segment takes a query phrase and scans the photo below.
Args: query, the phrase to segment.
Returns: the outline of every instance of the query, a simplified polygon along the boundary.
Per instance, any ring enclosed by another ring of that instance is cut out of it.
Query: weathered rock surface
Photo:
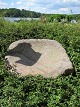
[[[61,44],[54,40],[40,39],[24,39],[22,40],[21,40],[14,42],[10,45],[8,49],[7,54],[5,57],[5,58],[7,61],[8,66],[10,66],[12,72],[13,69],[17,70],[15,71],[21,74],[21,76],[32,75],[41,75],[45,77],[52,77],[54,78],[61,74],[66,74],[67,72],[67,74],[71,73],[73,68],[68,56],[66,53],[65,49],[61,46]]]

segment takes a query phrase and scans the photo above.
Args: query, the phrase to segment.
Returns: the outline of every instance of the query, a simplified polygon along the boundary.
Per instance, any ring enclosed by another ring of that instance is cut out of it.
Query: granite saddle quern
[[[62,74],[69,74],[73,72],[73,69],[72,64],[67,54],[66,53],[65,49],[63,48],[61,44],[54,40],[42,39],[21,39],[23,40],[19,40],[12,43],[9,47],[7,51],[7,53],[5,57],[7,64],[11,71],[15,71],[14,70],[22,76],[33,75],[41,75],[45,77],[50,77],[54,78]]]

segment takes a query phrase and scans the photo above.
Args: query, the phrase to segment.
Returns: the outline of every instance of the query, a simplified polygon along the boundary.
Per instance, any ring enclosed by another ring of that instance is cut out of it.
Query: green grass
[[[0,107],[80,107],[80,24],[71,24],[69,23],[65,24],[56,22],[52,23],[45,23],[38,21],[31,21],[33,22],[26,21],[22,21],[18,23],[13,23],[7,22],[2,19],[0,19]],[[22,39],[33,39],[31,38],[42,39],[54,39],[60,42],[65,49],[72,63],[76,74],[71,75],[67,76],[60,76],[55,79],[51,78],[45,78],[41,76],[34,76],[20,77],[10,72],[6,66],[4,58],[6,54],[7,49],[11,43],[17,40]]]

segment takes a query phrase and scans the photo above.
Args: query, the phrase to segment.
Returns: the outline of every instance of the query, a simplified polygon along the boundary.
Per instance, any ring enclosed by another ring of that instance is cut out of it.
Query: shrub
[[[68,23],[65,24],[56,22],[52,23],[44,23],[37,21],[31,21],[33,22],[26,21],[22,21],[17,23],[13,23],[7,22],[1,19],[0,20],[0,106],[3,107],[54,107],[62,107],[60,106],[69,107],[80,107],[80,63],[80,25],[78,24],[72,24]],[[34,76],[19,77],[19,76],[15,74],[10,72],[6,66],[4,58],[5,57],[8,46],[13,42],[22,38],[25,39],[37,38],[44,39],[42,38],[49,39],[54,39],[60,42],[65,49],[71,60],[75,71],[76,73],[76,75],[62,76],[60,76],[55,79],[49,78],[45,78],[41,76]]]

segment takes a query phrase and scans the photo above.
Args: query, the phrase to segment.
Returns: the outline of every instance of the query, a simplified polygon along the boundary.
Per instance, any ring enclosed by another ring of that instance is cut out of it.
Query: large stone
[[[52,77],[54,78],[61,74],[67,74],[65,73],[69,74],[74,71],[73,70],[72,63],[71,63],[69,58],[67,54],[66,53],[65,49],[61,46],[61,44],[54,40],[42,39],[22,39],[24,40],[19,40],[15,42],[14,42],[9,46],[6,57],[5,58],[7,61],[8,68],[9,66],[12,72],[14,69],[16,72],[21,74],[21,76],[32,75],[41,75],[45,77]]]

